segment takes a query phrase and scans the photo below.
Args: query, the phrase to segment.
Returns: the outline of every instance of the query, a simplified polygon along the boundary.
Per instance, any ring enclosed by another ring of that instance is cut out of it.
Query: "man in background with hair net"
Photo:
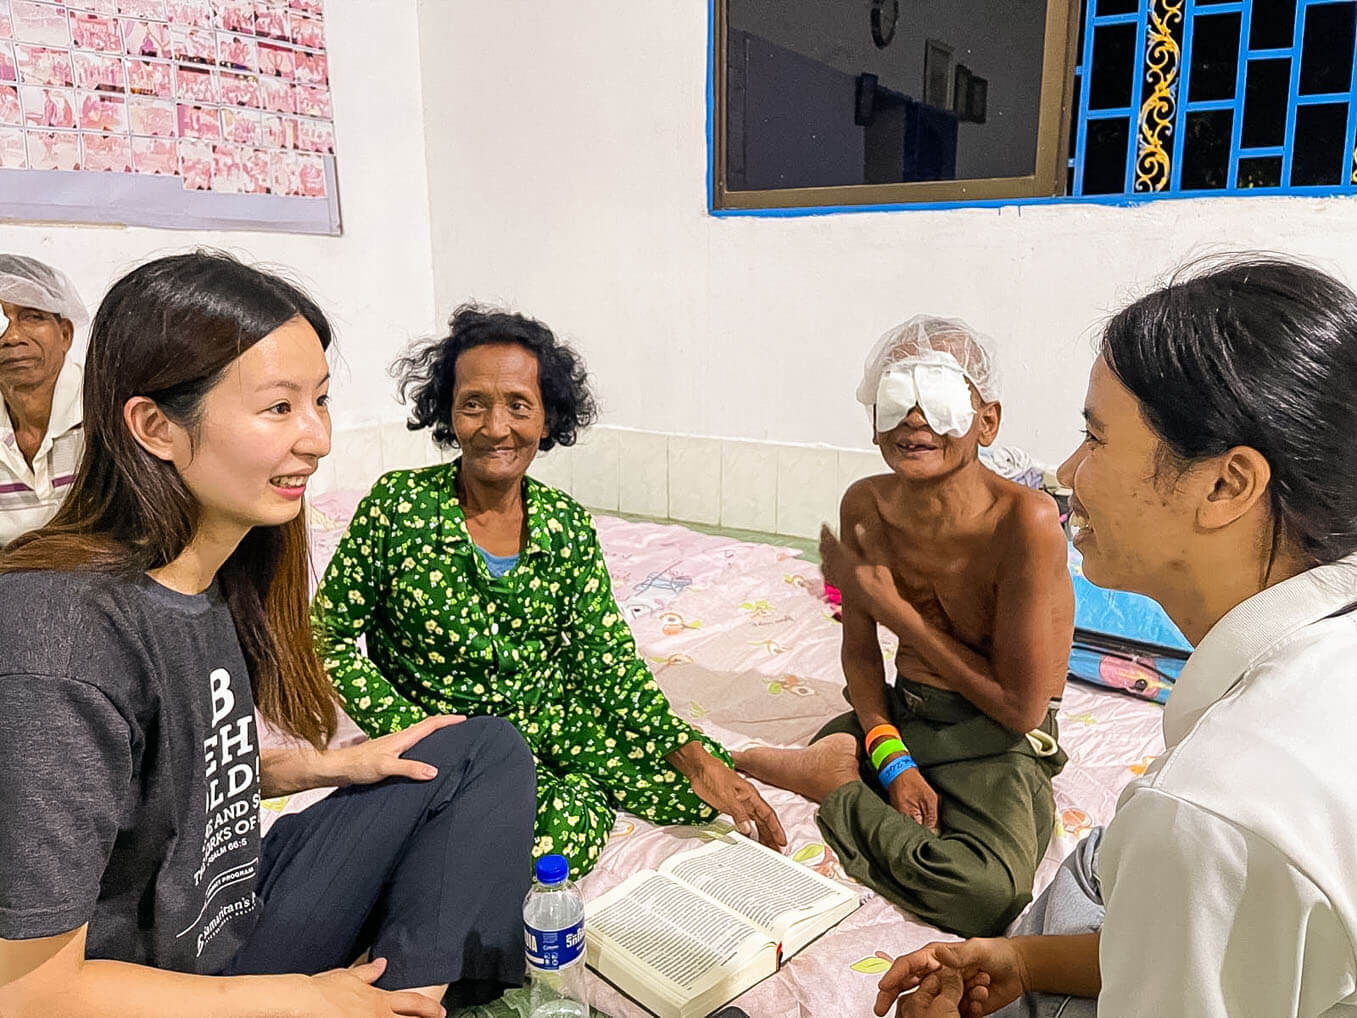
[[[1073,594],[1057,507],[1048,496],[1004,479],[982,465],[978,450],[994,441],[1002,418],[994,344],[961,321],[920,316],[885,334],[869,356],[857,396],[867,409],[888,473],[857,481],[841,499],[841,537],[823,529],[820,548],[827,581],[843,591],[842,659],[852,711],[827,724],[805,750],[755,747],[733,754],[736,768],[821,803],[817,821],[848,873],[932,924],[967,937],[999,935],[1031,899],[1035,873],[1053,831],[1056,813],[1050,782],[1066,761],[1057,741],[1056,712],[1063,691],[1073,630]],[[894,682],[887,684],[878,624],[898,635]]]
[[[5,413],[0,419],[0,547],[49,521],[58,509],[72,481],[83,449],[82,418],[82,370],[68,355],[76,326],[87,322],[86,310],[69,279],[61,272],[33,258],[0,253],[0,395]]]

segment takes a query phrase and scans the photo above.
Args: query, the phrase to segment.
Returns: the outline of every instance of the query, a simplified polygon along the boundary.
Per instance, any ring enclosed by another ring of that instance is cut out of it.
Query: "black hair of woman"
[[[392,373],[398,377],[400,398],[412,406],[407,426],[412,431],[431,427],[434,442],[445,449],[458,445],[451,423],[453,393],[456,385],[456,363],[461,354],[474,347],[492,344],[518,344],[534,355],[538,364],[538,381],[546,415],[547,435],[540,440],[539,449],[544,452],[558,445],[568,447],[575,444],[581,432],[598,418],[597,406],[582,359],[571,347],[558,339],[549,328],[532,318],[516,313],[466,302],[451,314],[448,335],[425,341],[394,363]]]

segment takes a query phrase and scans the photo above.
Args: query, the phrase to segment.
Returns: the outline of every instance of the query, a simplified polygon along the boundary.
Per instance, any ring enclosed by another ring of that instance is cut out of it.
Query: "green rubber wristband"
[[[900,739],[892,737],[881,740],[872,751],[870,757],[873,767],[879,771],[883,761],[892,754],[908,752],[905,745]]]

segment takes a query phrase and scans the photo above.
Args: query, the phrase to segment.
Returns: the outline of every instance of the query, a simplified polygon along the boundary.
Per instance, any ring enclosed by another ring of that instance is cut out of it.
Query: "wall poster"
[[[103,223],[199,229],[250,229],[338,235],[340,226],[334,155],[335,142],[322,0],[0,0],[0,219]]]

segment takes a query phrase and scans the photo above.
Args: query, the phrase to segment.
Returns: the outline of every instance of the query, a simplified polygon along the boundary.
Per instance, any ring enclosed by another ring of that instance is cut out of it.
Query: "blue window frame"
[[[1071,134],[1067,197],[1280,194],[1332,195],[1357,193],[1357,61],[1353,60],[1357,25],[1357,1],[1341,0],[1085,0],[1074,85],[1077,107]]]
[[[1079,35],[1075,55],[1065,194],[1048,197],[937,201],[802,208],[717,208],[714,202],[709,151],[709,208],[715,216],[794,216],[845,211],[1091,202],[1123,204],[1178,197],[1269,195],[1331,196],[1357,194],[1357,0],[1079,0]],[[716,101],[709,67],[708,114],[709,150]],[[712,0],[712,51],[714,59],[715,4]]]

